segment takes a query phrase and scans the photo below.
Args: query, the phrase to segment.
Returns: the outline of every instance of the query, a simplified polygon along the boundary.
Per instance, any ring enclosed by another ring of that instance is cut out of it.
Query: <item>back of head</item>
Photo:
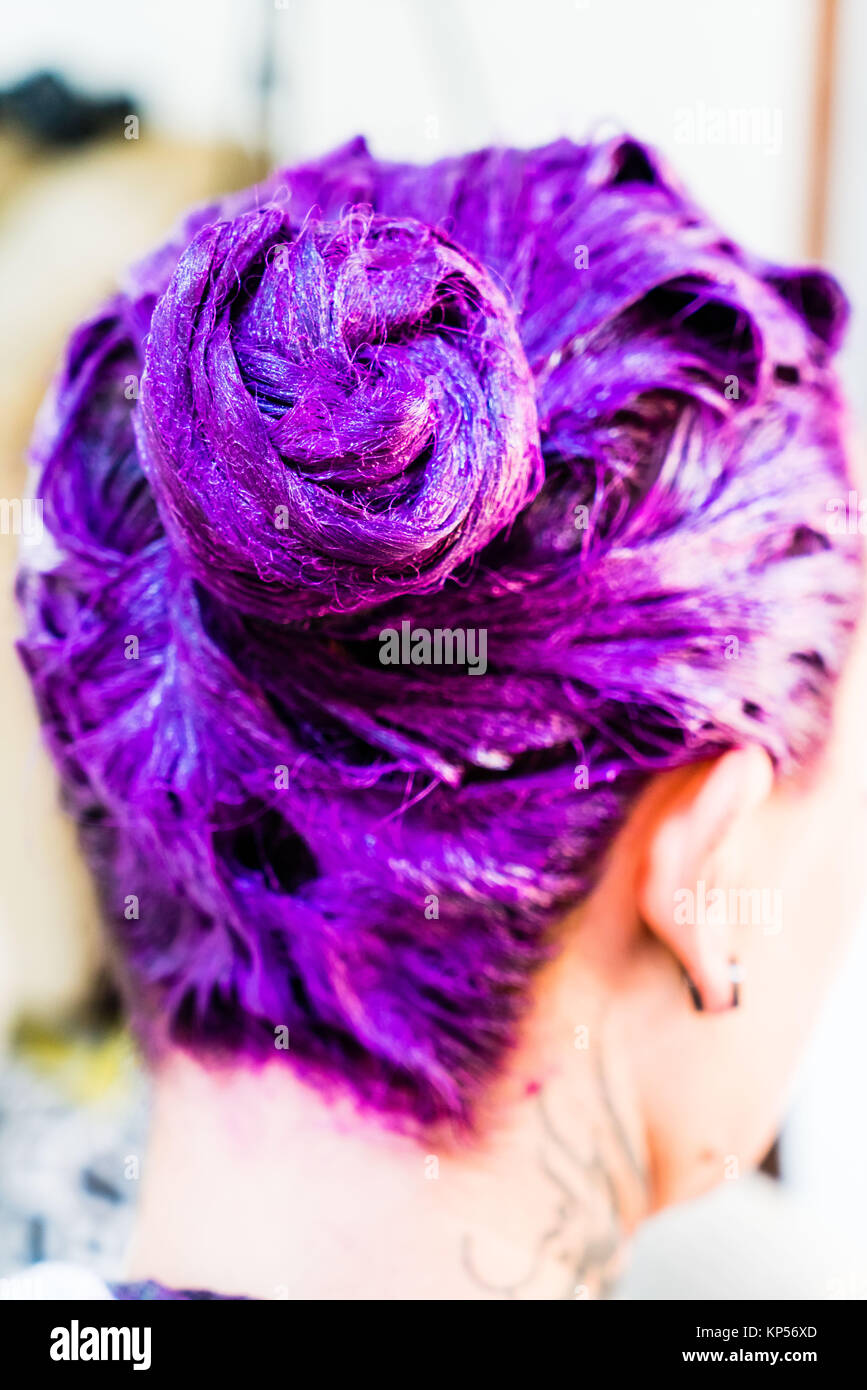
[[[828,501],[848,488],[833,366],[846,312],[838,287],[818,271],[789,272],[759,261],[728,241],[639,143],[622,139],[596,145],[484,151],[424,168],[377,162],[361,141],[193,215],[73,337],[34,447],[51,550],[21,574],[25,657],[48,740],[101,893],[136,1026],[153,1050],[173,1041],[203,1054],[282,1058],[321,1085],[344,1084],[365,1104],[393,1118],[465,1122],[514,1041],[535,969],[556,948],[558,919],[590,889],[631,801],[651,775],[747,742],[763,745],[782,774],[805,762],[820,744],[859,602],[858,539],[828,528]]]

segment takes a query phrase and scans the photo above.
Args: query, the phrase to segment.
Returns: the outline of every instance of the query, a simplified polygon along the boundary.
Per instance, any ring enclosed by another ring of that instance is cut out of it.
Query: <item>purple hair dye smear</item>
[[[475,1103],[513,1045],[534,970],[556,946],[557,919],[590,888],[631,800],[652,773],[755,740],[785,773],[801,764],[824,737],[832,692],[860,606],[859,539],[828,533],[827,502],[849,488],[833,359],[847,316],[840,288],[819,270],[781,270],[732,245],[641,143],[621,138],[580,146],[564,140],[535,151],[490,149],[424,167],[379,162],[361,141],[191,215],[171,242],[132,270],[113,301],[74,333],[33,447],[52,551],[20,575],[24,655],[48,742],[104,901],[135,1025],[151,1051],[173,1042],[209,1056],[274,1057],[276,1028],[289,1030],[284,1059],[325,1088],[338,1081],[364,1104],[401,1121],[471,1123]],[[488,669],[481,680],[454,666],[380,664],[378,635],[407,621],[415,628],[486,631]]]

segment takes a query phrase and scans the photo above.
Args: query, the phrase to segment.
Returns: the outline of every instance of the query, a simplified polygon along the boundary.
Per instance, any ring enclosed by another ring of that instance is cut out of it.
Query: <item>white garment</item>
[[[114,1296],[106,1283],[90,1270],[70,1263],[54,1261],[33,1265],[14,1274],[0,1279],[0,1300],[65,1300],[114,1301]]]

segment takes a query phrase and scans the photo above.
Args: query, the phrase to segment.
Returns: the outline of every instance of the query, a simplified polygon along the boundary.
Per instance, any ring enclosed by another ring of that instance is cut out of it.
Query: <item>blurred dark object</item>
[[[99,97],[92,97],[75,90],[58,74],[46,71],[31,75],[0,92],[0,127],[14,127],[17,133],[44,147],[72,147],[85,144],[107,133],[120,131],[124,117],[138,110],[132,96],[122,93]]]
[[[122,1026],[123,1016],[123,1007],[120,992],[108,968],[104,964],[98,968],[89,992],[82,1001],[81,1010],[77,1020],[81,1026],[104,1031]]]
[[[779,1181],[782,1177],[780,1158],[779,1141],[776,1139],[760,1164],[760,1171],[769,1177]]]

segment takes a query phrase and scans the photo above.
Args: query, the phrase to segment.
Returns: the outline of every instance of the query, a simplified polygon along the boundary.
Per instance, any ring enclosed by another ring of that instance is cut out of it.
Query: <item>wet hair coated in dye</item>
[[[833,362],[846,305],[829,276],[771,266],[735,246],[689,198],[650,149],[621,138],[582,146],[563,141],[529,152],[493,148],[424,167],[379,162],[362,141],[192,214],[166,245],[130,271],[114,299],[75,332],[37,432],[33,460],[50,543],[24,564],[18,585],[25,626],[21,647],[50,749],[101,893],[136,1029],[154,1051],[173,1041],[206,1055],[283,1059],[321,1087],[340,1083],[368,1107],[403,1121],[465,1123],[514,1042],[534,970],[554,950],[562,914],[589,891],[633,797],[653,773],[754,741],[787,773],[819,746],[859,605],[858,539],[828,529],[828,506],[849,488]],[[383,664],[381,633],[485,633],[485,672],[419,658]]]

